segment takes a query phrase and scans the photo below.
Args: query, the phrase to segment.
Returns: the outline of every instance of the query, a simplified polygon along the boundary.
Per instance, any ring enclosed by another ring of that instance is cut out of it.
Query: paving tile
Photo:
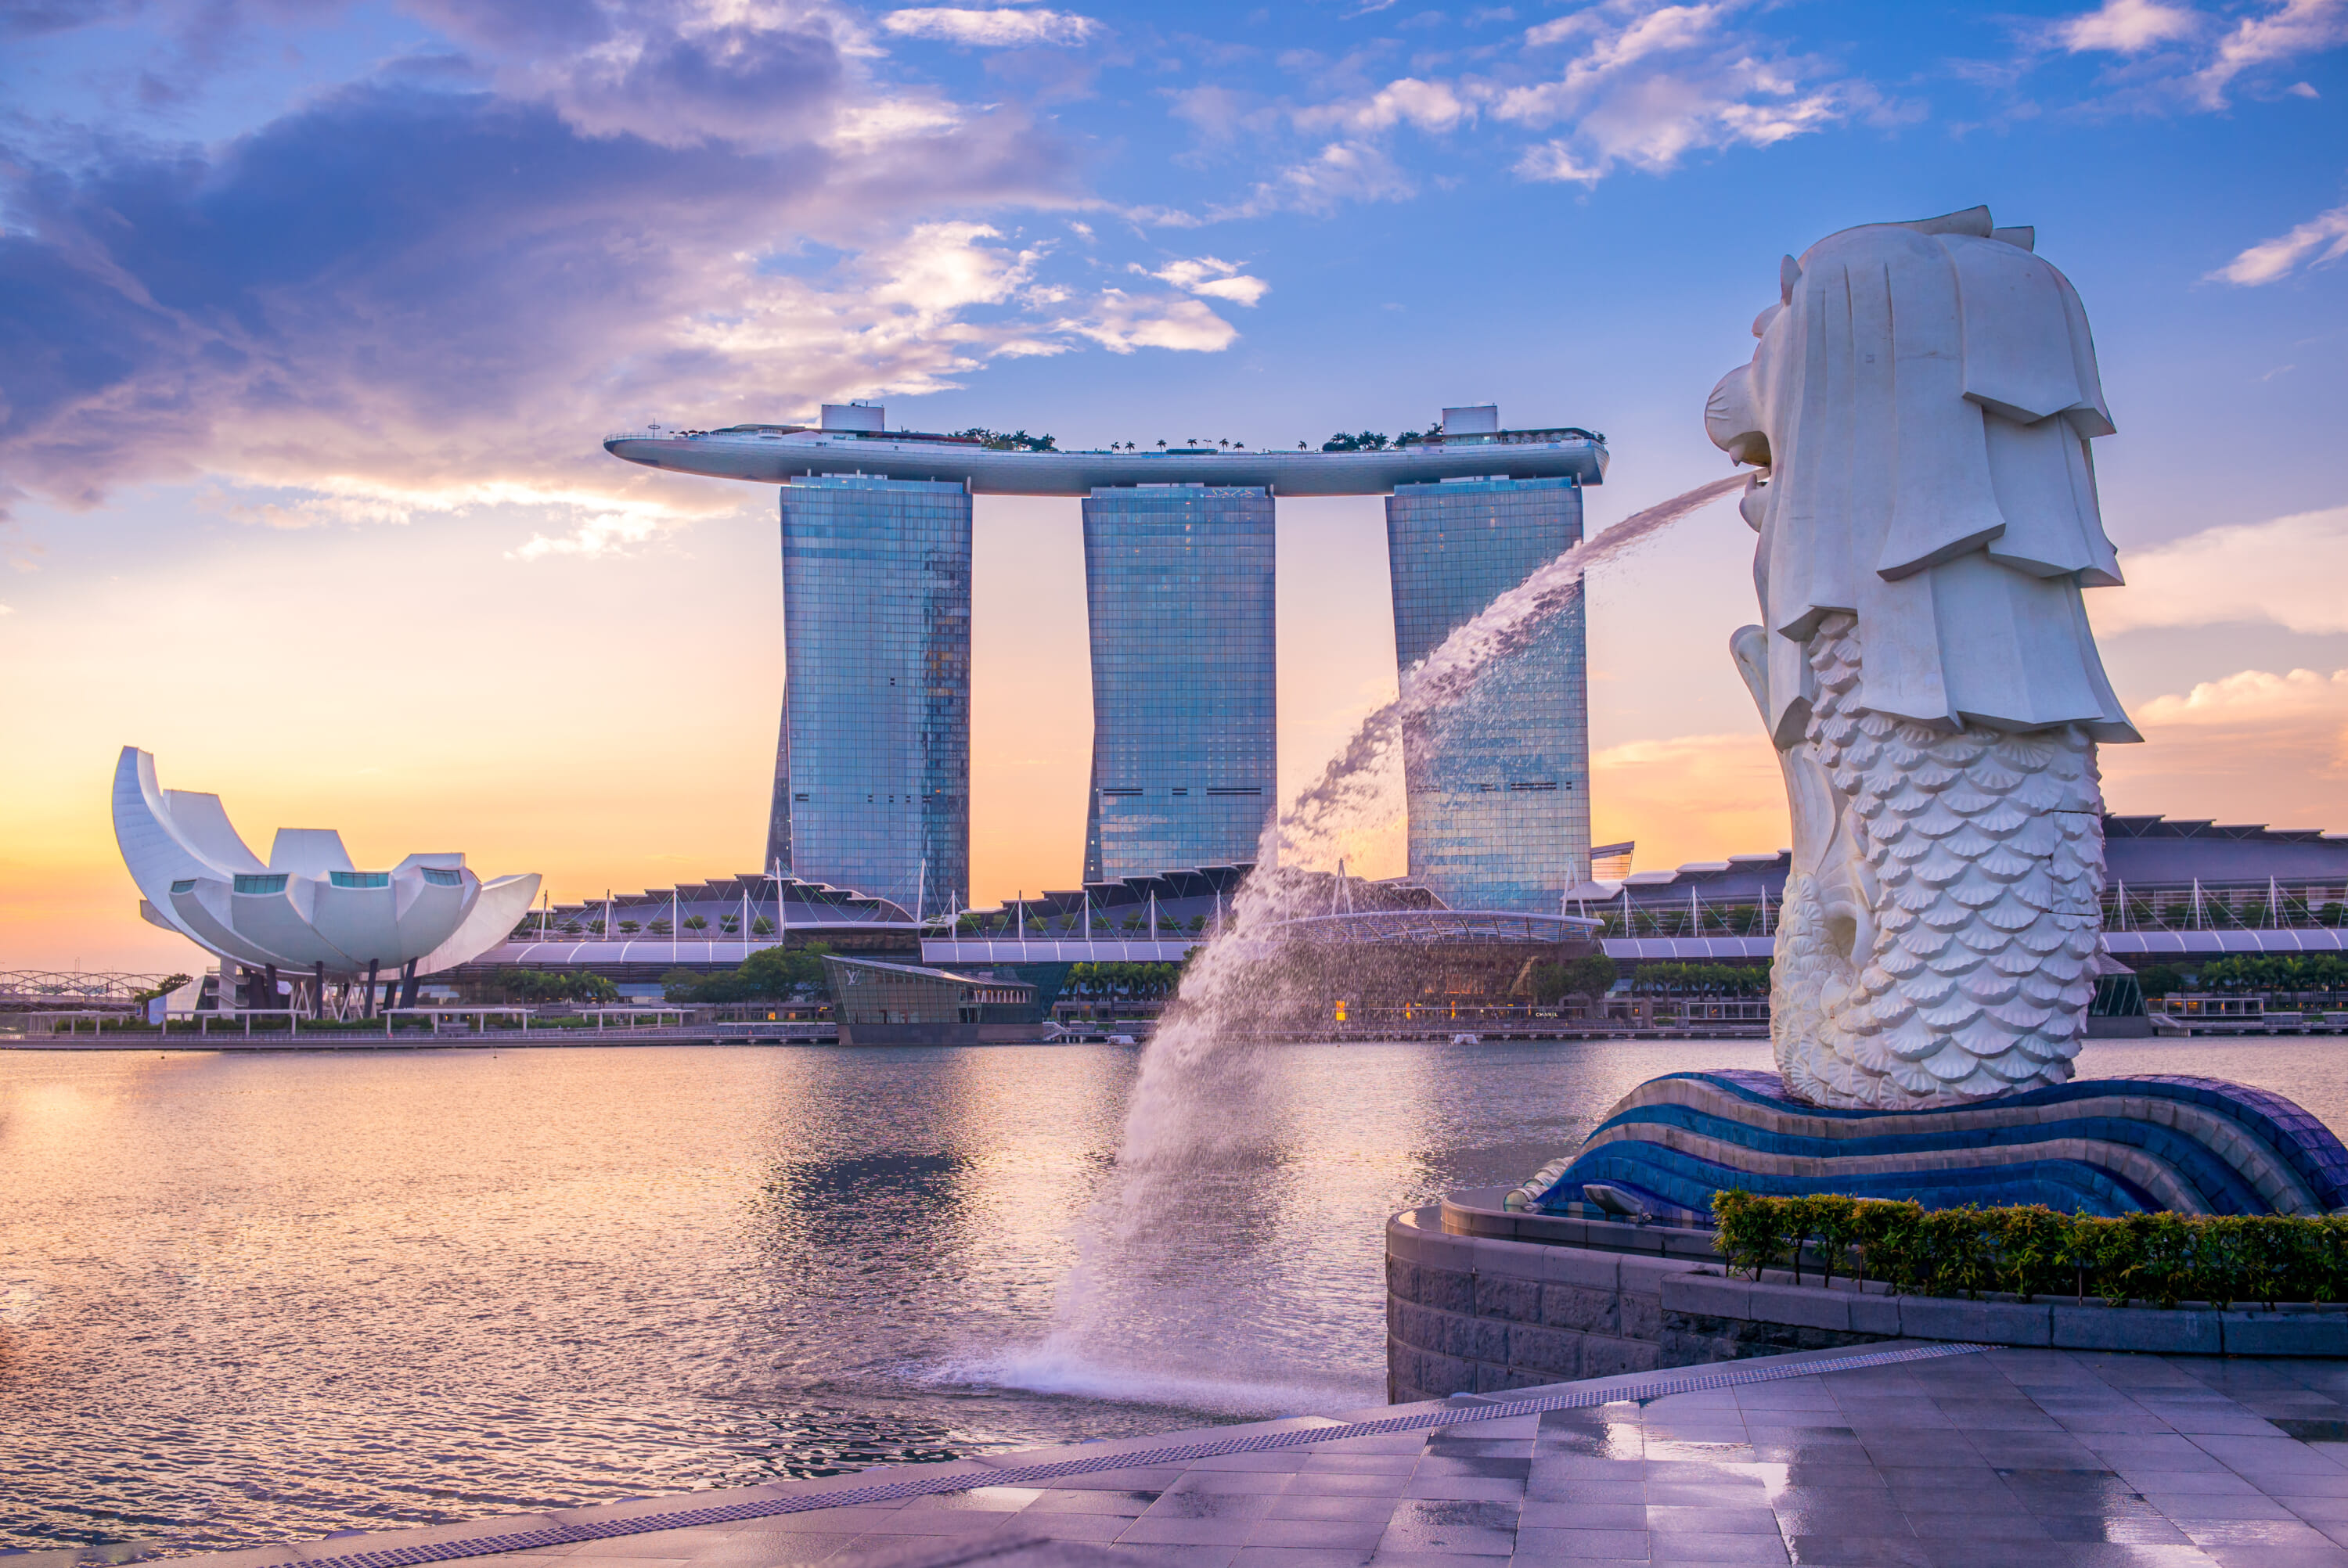
[[[736,1529],[771,1533],[859,1533],[900,1511],[892,1507],[853,1505],[738,1522]]]
[[[1156,1545],[1228,1545],[1235,1548],[1246,1542],[1258,1519],[1251,1517],[1194,1517],[1147,1514],[1131,1521],[1117,1539],[1120,1544]]]
[[[1393,1513],[1396,1500],[1385,1497],[1327,1496],[1287,1492],[1278,1497],[1265,1517],[1272,1519],[1315,1520],[1354,1522],[1371,1521],[1383,1524]]]
[[[1519,1529],[1546,1528],[1584,1530],[1631,1530],[1644,1532],[1646,1513],[1644,1506],[1635,1503],[1599,1504],[1528,1501],[1519,1516]]]
[[[1231,1568],[1363,1568],[1374,1559],[1370,1551],[1295,1547],[1243,1546],[1231,1562]]]
[[[1644,1506],[1646,1487],[1643,1481],[1568,1481],[1544,1483],[1539,1477],[1528,1484],[1525,1505],[1529,1508],[1537,1503]]]
[[[2147,1500],[2165,1516],[2174,1520],[2291,1520],[2299,1517],[2278,1500],[2260,1494],[2247,1495],[2227,1494],[2148,1494]]]
[[[1321,1519],[1294,1520],[1269,1518],[1256,1521],[1247,1538],[1246,1544],[1295,1547],[1329,1547],[1357,1551],[1365,1557],[1375,1549],[1385,1533],[1385,1520],[1347,1522]]]
[[[1644,1530],[1521,1528],[1517,1532],[1516,1559],[1517,1563],[1610,1561],[1643,1561],[1649,1558],[1649,1535]]]
[[[1692,1533],[1650,1536],[1650,1561],[1655,1563],[1756,1563],[1782,1564],[1789,1561],[1784,1541],[1778,1535],[1743,1534],[1713,1535]]]
[[[1279,1493],[1188,1491],[1169,1491],[1145,1511],[1141,1518],[1242,1521],[1267,1516]]]
[[[1485,1479],[1506,1479],[1522,1481],[1529,1475],[1533,1461],[1530,1457],[1467,1456],[1445,1455],[1431,1452],[1420,1460],[1414,1472],[1415,1476],[1447,1475]]]
[[[718,1546],[726,1542],[734,1532],[726,1528],[685,1528],[575,1543],[569,1556],[595,1560],[599,1564],[609,1558],[688,1558],[704,1549]]]
[[[2128,1544],[2190,1544],[2190,1538],[2175,1523],[2156,1514],[2099,1517],[2084,1515],[2043,1517],[2041,1521],[2050,1539],[2066,1542],[2098,1542]]]
[[[1236,1546],[1220,1546],[1200,1543],[1119,1543],[1111,1549],[1118,1560],[1136,1568],[1229,1568],[1240,1549]]]
[[[1045,1495],[1043,1489],[1000,1486],[986,1486],[964,1491],[912,1499],[904,1505],[903,1512],[941,1509],[973,1511],[1014,1512],[1026,1508]]]
[[[1766,1534],[1776,1538],[1779,1533],[1776,1514],[1767,1507],[1691,1506],[1650,1506],[1647,1510],[1647,1529],[1653,1534],[1695,1533],[1707,1535]]]
[[[1005,1533],[1045,1539],[1103,1542],[1112,1542],[1128,1527],[1130,1519],[1123,1515],[1069,1513],[1023,1513],[1015,1527]]]
[[[1710,1482],[1651,1481],[1646,1488],[1646,1501],[1651,1505],[1715,1507],[1754,1506],[1764,1502],[1767,1494],[1757,1478],[1735,1477]]]
[[[2198,1545],[2257,1545],[2333,1548],[2339,1544],[2314,1528],[2299,1521],[2244,1520],[2178,1521],[2179,1527]]]
[[[1404,1488],[1403,1496],[1407,1499],[1508,1502],[1521,1501],[1527,1494],[1527,1483],[1521,1480],[1489,1479],[1471,1476],[1414,1474]]]
[[[2211,1559],[2225,1568],[2348,1568],[2348,1551],[2284,1546],[2250,1545],[2216,1545],[2208,1549]]]
[[[1323,1472],[1308,1471],[1296,1472],[1283,1491],[1285,1495],[1363,1496],[1392,1498],[1400,1497],[1411,1480],[1409,1473]]]
[[[693,1568],[801,1568],[827,1561],[851,1542],[863,1537],[847,1533],[785,1534],[765,1532],[744,1532],[725,1545],[696,1554],[692,1560]]]
[[[1912,1537],[1821,1534],[1787,1534],[1787,1542],[1793,1563],[1831,1565],[1835,1568],[1932,1568],[1927,1545]]]
[[[1103,1515],[1138,1515],[1159,1498],[1159,1491],[1068,1491],[1056,1489],[1045,1491],[1022,1513],[1025,1516],[1059,1512]]]
[[[907,1535],[973,1537],[992,1533],[1004,1528],[1016,1515],[1011,1512],[930,1509],[919,1511],[897,1511],[862,1528],[862,1536],[899,1536]]]
[[[1317,1453],[1309,1456],[1298,1473],[1308,1475],[1344,1473],[1409,1474],[1416,1467],[1417,1460],[1414,1455],[1385,1454]]]
[[[2223,1469],[2205,1471],[2172,1471],[2121,1466],[2117,1474],[2133,1488],[2146,1497],[2195,1494],[2248,1496],[2263,1495],[2258,1487],[2236,1473]]]
[[[1513,1504],[1472,1501],[1406,1501],[1396,1508],[1380,1542],[1379,1552],[1443,1552],[1506,1555],[1513,1551],[1518,1510]]]
[[[1236,1494],[1273,1494],[1288,1490],[1295,1472],[1226,1471],[1192,1471],[1166,1490],[1169,1494],[1182,1492]]]

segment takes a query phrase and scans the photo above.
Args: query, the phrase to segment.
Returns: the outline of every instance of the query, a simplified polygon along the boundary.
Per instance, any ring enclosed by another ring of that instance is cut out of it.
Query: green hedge
[[[1837,1274],[1881,1282],[1898,1293],[1933,1296],[2010,1293],[2026,1302],[2042,1294],[2099,1297],[2115,1307],[2137,1299],[2168,1308],[2191,1299],[2227,1308],[2236,1302],[2337,1302],[2348,1299],[2348,1217],[2191,1216],[2164,1212],[2108,1218],[2063,1214],[2044,1205],[1925,1210],[1920,1204],[1835,1196],[1766,1197],[1733,1189],[1714,1195],[1717,1245],[1730,1266],[1757,1279],[1765,1268],[1790,1266],[1799,1283],[1805,1262],[1827,1282]]]

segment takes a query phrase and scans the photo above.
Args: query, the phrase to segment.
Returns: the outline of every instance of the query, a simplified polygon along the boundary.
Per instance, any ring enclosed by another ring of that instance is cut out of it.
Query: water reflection
[[[185,1551],[720,1485],[870,1463],[1189,1426],[1217,1418],[1375,1403],[1383,1390],[1383,1217],[1446,1189],[1521,1180],[1645,1077],[1687,1067],[1766,1065],[1764,1046],[1607,1043],[1581,1046],[1294,1047],[1266,1054],[1238,1157],[1169,1190],[1142,1245],[1107,1255],[1086,1300],[1066,1299],[1116,1147],[1136,1053],[1112,1047],[965,1050],[601,1050],[296,1056],[0,1053],[0,1472],[10,1479],[0,1546],[150,1539]],[[2348,1061],[2335,1041],[2093,1045],[2087,1071],[2212,1071],[2279,1089],[2342,1124]]]

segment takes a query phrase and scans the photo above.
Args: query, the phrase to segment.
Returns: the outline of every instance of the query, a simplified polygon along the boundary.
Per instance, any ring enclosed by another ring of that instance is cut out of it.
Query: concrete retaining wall
[[[1442,1398],[1457,1392],[1491,1393],[1540,1384],[1904,1338],[2175,1354],[2348,1358],[2348,1306],[2286,1307],[2277,1311],[2122,1307],[2048,1298],[2030,1303],[1891,1296],[1841,1281],[1828,1288],[1774,1274],[1758,1282],[1725,1276],[1704,1233],[1514,1216],[1457,1200],[1395,1215],[1386,1227],[1388,1394],[1395,1403]],[[1465,1227],[1509,1227],[1512,1235],[1458,1234]],[[1543,1240],[1511,1239],[1540,1231]]]

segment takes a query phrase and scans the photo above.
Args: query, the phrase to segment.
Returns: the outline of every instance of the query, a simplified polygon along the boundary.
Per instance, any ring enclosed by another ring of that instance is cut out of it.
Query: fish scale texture
[[[1953,733],[1859,707],[1862,651],[1856,618],[1834,613],[1822,621],[1805,650],[1818,684],[1807,738],[1837,797],[1867,908],[1839,907],[1817,876],[1798,875],[1789,883],[1776,953],[1773,1044],[1787,1085],[1797,1097],[1832,1106],[1897,1107],[1961,1102],[2068,1081],[2095,984],[2103,887],[2102,800],[2092,741],[2077,724],[2014,733],[1970,725]]]

